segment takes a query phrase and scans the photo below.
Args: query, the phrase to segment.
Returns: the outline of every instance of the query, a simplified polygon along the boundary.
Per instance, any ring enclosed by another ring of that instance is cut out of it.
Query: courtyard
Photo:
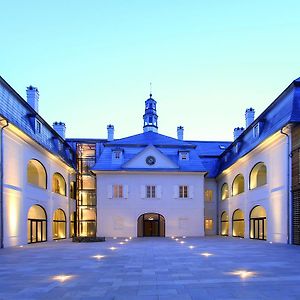
[[[73,243],[69,240],[27,245],[12,248],[0,249],[0,299],[159,299],[300,299],[300,247],[278,244],[272,244],[262,241],[233,238],[212,237],[198,238],[128,238],[110,239],[103,243]]]

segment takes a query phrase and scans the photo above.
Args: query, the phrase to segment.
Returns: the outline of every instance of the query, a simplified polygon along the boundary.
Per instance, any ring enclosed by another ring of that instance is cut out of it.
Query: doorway
[[[147,213],[142,215],[138,218],[137,225],[138,237],[164,237],[165,235],[165,219],[162,215],[155,213]]]

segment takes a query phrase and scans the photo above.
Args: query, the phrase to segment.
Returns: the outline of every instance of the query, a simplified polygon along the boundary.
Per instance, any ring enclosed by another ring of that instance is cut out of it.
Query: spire
[[[145,114],[143,115],[144,123],[144,127],[143,125],[144,132],[153,131],[151,132],[156,132],[158,131],[158,127],[157,122],[158,116],[156,110],[156,102],[152,97],[152,85],[150,82],[150,98],[145,101]]]

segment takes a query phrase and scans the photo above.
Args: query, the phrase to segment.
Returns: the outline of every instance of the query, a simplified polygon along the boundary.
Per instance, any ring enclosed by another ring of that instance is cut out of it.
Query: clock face
[[[153,156],[148,156],[146,159],[146,163],[151,166],[152,165],[154,165],[156,161],[155,157]]]

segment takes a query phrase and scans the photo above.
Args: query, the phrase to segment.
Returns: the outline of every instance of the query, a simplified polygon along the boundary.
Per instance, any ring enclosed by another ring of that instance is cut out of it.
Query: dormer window
[[[114,158],[116,159],[120,159],[121,157],[121,151],[114,151]]]
[[[241,147],[241,143],[239,142],[234,146],[234,150],[235,154],[239,154],[237,153],[239,152]]]
[[[41,133],[41,129],[42,125],[40,121],[36,120],[35,125],[35,132],[37,133]]]
[[[179,159],[185,161],[185,160],[189,160],[189,152],[187,151],[180,151],[179,154]]]
[[[253,136],[254,138],[258,138],[260,134],[261,128],[260,123],[257,123],[253,128]]]
[[[112,154],[112,158],[113,162],[120,162],[122,159],[122,153],[123,155],[122,149],[116,149],[118,150],[113,150]]]

